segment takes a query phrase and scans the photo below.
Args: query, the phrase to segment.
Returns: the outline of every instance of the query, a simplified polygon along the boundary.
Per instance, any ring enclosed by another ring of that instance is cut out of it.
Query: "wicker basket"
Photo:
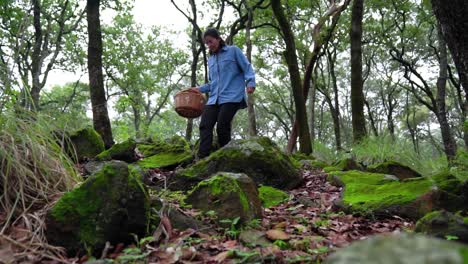
[[[197,91],[188,89],[189,90],[184,90],[177,93],[174,98],[175,104],[175,110],[180,116],[188,118],[194,118],[199,117],[202,113],[204,104],[206,100],[202,93]]]

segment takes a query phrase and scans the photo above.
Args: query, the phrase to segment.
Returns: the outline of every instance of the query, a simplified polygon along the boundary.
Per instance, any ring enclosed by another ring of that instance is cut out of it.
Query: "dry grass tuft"
[[[60,146],[57,139],[53,137],[53,129],[48,121],[42,118],[19,119],[14,116],[0,116],[0,123],[0,238],[0,254],[11,256],[9,252],[13,254],[15,261],[29,261],[33,258],[41,258],[60,259],[62,251],[47,244],[44,234],[44,221],[47,210],[60,194],[73,188],[79,180],[71,160],[65,155]]]

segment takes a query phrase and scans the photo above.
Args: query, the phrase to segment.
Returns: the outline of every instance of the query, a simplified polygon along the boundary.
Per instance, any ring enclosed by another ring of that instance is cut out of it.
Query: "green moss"
[[[192,159],[192,155],[189,153],[172,153],[171,152],[167,153],[157,154],[144,159],[138,161],[138,165],[142,167],[143,168],[158,168],[170,166],[176,164],[182,163],[191,159]]]
[[[446,172],[442,172],[432,176],[430,178],[434,183],[437,187],[444,191],[454,194],[461,194],[461,192],[462,182],[455,176],[451,173],[447,171]]]
[[[90,158],[94,157],[98,154],[105,150],[104,142],[101,137],[94,129],[89,127],[78,131],[70,136],[71,141],[72,141],[76,151],[79,159],[83,157],[90,157]]]
[[[461,256],[463,260],[463,262],[464,264],[468,264],[468,248],[464,247],[461,247],[459,251]]]
[[[263,207],[267,208],[278,205],[279,204],[283,202],[289,198],[289,195],[285,192],[269,186],[261,186],[258,190],[259,192],[259,196],[262,202],[263,206]]]
[[[104,234],[99,229],[103,219],[100,219],[100,213],[106,207],[112,208],[113,205],[108,204],[108,200],[117,202],[121,197],[122,192],[127,192],[121,189],[122,187],[129,186],[126,190],[142,190],[146,197],[143,207],[146,212],[149,212],[148,195],[141,181],[132,174],[128,175],[128,183],[121,185],[115,185],[116,177],[126,174],[111,165],[106,165],[99,171],[77,188],[70,192],[64,194],[51,211],[52,217],[58,222],[69,224],[72,226],[79,226],[77,237],[83,245],[93,246],[100,243],[105,243]]]
[[[308,155],[303,153],[297,152],[296,152],[292,154],[292,158],[293,158],[298,161],[303,160],[315,160],[316,158],[311,154]]]
[[[311,165],[314,167],[319,168],[323,168],[331,166],[327,163],[323,161],[319,160],[313,160],[312,162],[311,160]]]
[[[122,153],[131,152],[132,155],[136,145],[135,141],[132,139],[130,139],[126,141],[118,144],[113,145],[110,149],[103,151],[95,157],[99,160],[109,160],[116,156],[124,154]]]
[[[52,215],[58,222],[77,221],[80,227],[79,232],[79,239],[86,245],[94,245],[97,238],[95,230],[96,226],[96,220],[98,216],[99,210],[102,206],[102,191],[111,180],[112,175],[114,175],[115,171],[111,166],[105,166],[101,171],[96,174],[94,178],[83,183],[83,185],[75,189],[71,192],[65,193],[53,208],[51,212]]]
[[[171,138],[166,140],[158,140],[153,142],[138,144],[137,143],[137,147],[140,153],[141,153],[146,157],[152,156],[156,154],[163,153],[167,153],[169,152],[174,153],[187,152],[191,152],[190,147],[187,141],[183,138],[179,136],[175,136]]]
[[[358,171],[348,171],[346,172],[333,172],[333,175],[338,176],[345,185],[345,189],[343,198],[343,202],[347,205],[352,205],[352,210],[366,213],[371,211],[381,209],[396,204],[404,205],[409,203],[428,191],[433,183],[426,178],[419,178],[415,180],[403,182],[391,181],[387,181],[384,174],[370,173],[366,173]]]
[[[175,136],[170,139],[164,141],[160,140],[154,143],[142,144],[137,144],[138,151],[146,157],[144,159],[139,161],[137,164],[143,168],[157,168],[166,167],[179,164],[185,162],[189,162],[193,158],[192,153],[189,146],[187,141],[183,138],[179,136]]]
[[[327,166],[323,168],[324,172],[330,173],[331,172],[339,171],[343,170],[339,168],[334,166]]]
[[[224,175],[216,175],[207,180],[200,182],[197,186],[193,191],[200,188],[207,188],[212,195],[215,196],[226,193],[230,192],[239,194],[239,199],[242,207],[245,212],[248,212],[250,208],[248,200],[246,195],[235,179],[228,177]]]
[[[290,157],[281,152],[275,144],[268,138],[261,137],[251,140],[238,140],[213,153],[206,159],[201,160],[194,165],[186,169],[177,172],[175,179],[181,182],[187,181],[202,180],[219,171],[226,171],[238,173],[244,173],[248,175],[258,184],[266,184],[281,188],[287,189],[301,181],[299,177],[295,178],[291,175],[298,174],[298,170],[301,166],[299,162],[295,161]],[[284,180],[285,173],[291,179],[290,181]],[[271,185],[268,181],[275,182]]]

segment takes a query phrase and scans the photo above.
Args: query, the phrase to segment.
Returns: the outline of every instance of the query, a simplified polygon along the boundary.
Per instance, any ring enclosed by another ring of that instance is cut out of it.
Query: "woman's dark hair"
[[[209,28],[204,32],[203,37],[204,39],[207,36],[209,36],[220,40],[220,46],[222,47],[226,45],[225,41],[221,38],[219,31],[215,28]]]

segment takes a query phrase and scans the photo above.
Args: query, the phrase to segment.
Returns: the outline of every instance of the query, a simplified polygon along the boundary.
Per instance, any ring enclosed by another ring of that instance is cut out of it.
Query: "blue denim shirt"
[[[204,93],[209,92],[210,94],[207,104],[209,105],[220,104],[231,102],[240,102],[245,99],[246,92],[245,87],[256,87],[255,76],[252,66],[240,49],[235,46],[223,46],[219,52],[211,55],[208,60],[209,74],[209,82],[201,86],[200,87],[200,91]]]

